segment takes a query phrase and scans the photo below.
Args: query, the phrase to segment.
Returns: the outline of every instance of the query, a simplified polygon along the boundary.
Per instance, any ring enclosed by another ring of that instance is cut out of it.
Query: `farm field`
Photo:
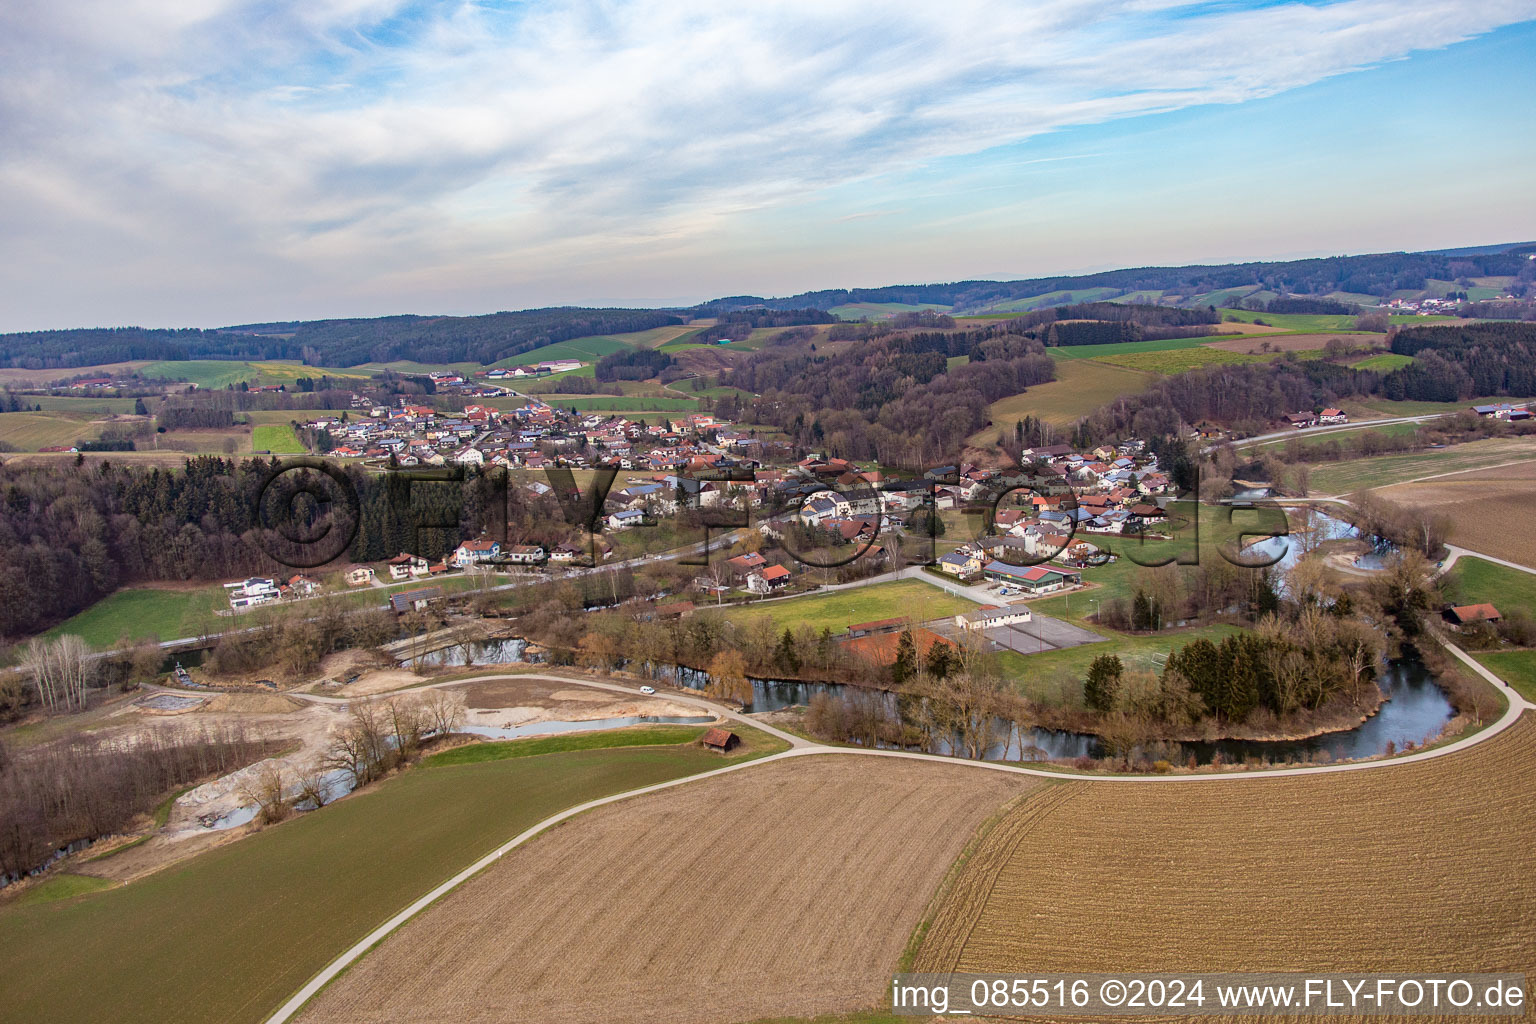
[[[256,451],[268,451],[274,454],[304,454],[307,450],[289,424],[259,424],[252,429],[251,448]]]
[[[0,412],[0,440],[20,451],[35,451],[39,448],[71,444],[100,436],[100,426],[74,414],[59,412]]]
[[[1343,332],[1321,333],[1296,333],[1280,332],[1266,335],[1252,333],[1240,338],[1220,340],[1208,340],[1207,347],[1245,354],[1263,354],[1288,351],[1309,352],[1323,349],[1330,341],[1337,339],[1345,344],[1360,348],[1375,346],[1385,347],[1385,335]]]
[[[1146,374],[1118,367],[1057,355],[1056,380],[1034,386],[1019,394],[1000,399],[989,406],[987,414],[993,425],[980,431],[970,439],[972,444],[991,443],[1000,429],[1012,429],[1014,423],[1028,415],[1039,417],[1057,426],[1069,426],[1098,408],[1124,395],[1139,393],[1151,380]],[[1051,349],[1053,353],[1063,353],[1065,349]]]
[[[1510,527],[1527,521],[1536,498],[1536,462],[1495,469],[1478,471],[1378,489],[1376,493],[1391,501],[1417,508],[1426,508],[1450,517],[1453,523],[1450,542],[1497,557],[1536,567],[1536,539],[1528,530]],[[1526,581],[1511,578],[1506,581],[1520,593]],[[1536,577],[1502,568],[1500,572],[1536,581]],[[1460,573],[1462,562],[1458,562],[1454,572]],[[1536,615],[1536,602],[1529,607]],[[1491,569],[1500,568],[1484,562]]]
[[[1215,336],[1199,337],[1162,339],[1157,340],[1086,345],[1052,346],[1046,350],[1059,360],[1103,359],[1107,357],[1134,354],[1157,353],[1206,347]]]
[[[1132,370],[1163,375],[1173,375],[1212,365],[1254,362],[1264,360],[1266,356],[1242,354],[1228,351],[1206,345],[1193,347],[1155,351],[1143,351],[1098,357],[1096,361]]]
[[[1275,971],[1339,972],[1464,970],[1465,963],[1524,973],[1536,969],[1536,854],[1527,831],[1536,813],[1536,723],[1526,718],[1478,746],[1440,758],[1369,771],[1225,782],[1095,784],[1071,781],[1031,796],[988,833],[950,886],[917,954],[915,970],[1012,973],[1023,963],[1038,972]]]
[[[1356,319],[1354,315],[1310,314],[1282,314],[1230,308],[1220,308],[1216,311],[1224,318],[1230,316],[1239,321],[1253,322],[1261,320],[1267,325],[1291,331],[1315,332],[1344,331],[1352,328]]]
[[[1331,495],[1384,487],[1442,473],[1456,473],[1536,458],[1536,438],[1490,438],[1426,452],[1368,457],[1345,462],[1312,464],[1309,488],[1313,493]]]
[[[80,376],[115,376],[121,373],[125,374],[143,368],[147,361],[128,361],[84,367],[41,369],[29,369],[10,367],[0,367],[0,386],[11,384],[23,386],[44,386],[58,380]]]
[[[977,605],[918,580],[898,580],[818,594],[734,606],[714,613],[741,624],[766,616],[772,620],[776,630],[807,624],[818,630],[829,629],[835,634],[845,631],[849,625],[892,618],[909,618],[919,622],[973,610]]]
[[[78,413],[94,417],[112,414],[133,414],[136,400],[132,398],[76,397],[41,395],[27,395],[21,397],[22,402],[39,407],[45,412]],[[153,404],[153,400],[146,398],[146,404]]]
[[[940,312],[950,312],[953,307],[946,304],[914,304],[890,302],[892,303],[853,303],[830,308],[828,312],[842,320],[877,319],[887,319],[900,312],[914,312],[931,309]]]
[[[1353,416],[1356,409],[1372,412],[1384,417],[1396,417],[1428,415],[1463,412],[1478,404],[1494,404],[1517,400],[1504,397],[1479,397],[1460,402],[1394,401],[1378,397],[1370,397],[1343,403],[1344,407]]]
[[[679,397],[643,397],[541,394],[538,398],[548,404],[559,408],[586,411],[634,412],[648,411],[697,411],[700,403],[695,399]]]
[[[430,1020],[610,1024],[616,1020],[700,1024],[846,1012],[877,1004],[929,898],[976,829],[1007,800],[1041,786],[1041,782],[955,766],[846,755],[794,758],[598,809],[506,856],[423,913],[319,994],[299,1019],[307,1024],[370,1024]]]
[[[521,830],[566,807],[601,796],[722,766],[720,756],[687,746],[584,751],[406,771],[362,793],[111,890],[36,906],[0,906],[0,955],[9,963],[30,962],[27,971],[8,974],[0,1022],[112,1020],[121,1024],[258,1024],[336,955],[407,904]]]
[[[117,591],[48,631],[45,636],[76,634],[96,648],[111,647],[125,634],[132,640],[149,638],[165,640],[201,635],[205,628],[216,630],[226,628],[229,619],[208,614],[209,609],[228,610],[228,605],[220,586],[173,590],[150,588],[131,588]]]

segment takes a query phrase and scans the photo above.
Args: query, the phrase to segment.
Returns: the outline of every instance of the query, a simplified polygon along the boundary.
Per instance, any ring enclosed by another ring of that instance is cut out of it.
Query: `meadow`
[[[1493,603],[1504,613],[1520,610],[1536,619],[1536,573],[1528,573],[1474,557],[1462,556],[1441,580],[1442,593],[1447,601],[1456,605],[1483,603]]]
[[[43,447],[66,446],[99,436],[101,427],[76,413],[46,412],[14,412],[0,413],[0,441],[19,451],[35,451]]]
[[[1524,718],[1504,732],[1464,752],[1365,772],[1162,784],[1066,782],[1028,798],[982,839],[944,896],[913,965],[916,971],[1011,972],[1023,964],[1038,972],[1160,972],[1180,967],[1205,971],[1436,972],[1482,963],[1491,970],[1536,971],[1536,848],[1529,842],[1528,823],[1536,818],[1536,724]]]
[[[583,751],[409,770],[363,792],[117,888],[40,904],[0,906],[0,958],[28,969],[8,972],[0,1022],[111,1020],[120,1024],[157,1024],[169,1020],[193,1024],[258,1024],[333,958],[392,914],[512,836],[561,809],[609,794],[717,768],[730,760],[688,745]]]
[[[1411,364],[1414,360],[1413,357],[1394,353],[1384,353],[1367,357],[1352,364],[1352,368],[1362,370],[1371,370],[1384,374]]]
[[[1536,702],[1536,650],[1522,649],[1518,650],[1467,652],[1478,662],[1505,681],[1528,701]]]
[[[1456,473],[1536,458],[1536,438],[1491,438],[1455,445],[1444,449],[1408,454],[1383,455],[1334,463],[1318,463],[1311,466],[1310,489],[1313,493],[1331,495],[1383,487],[1442,473]]]
[[[1151,381],[1147,375],[1136,371],[1061,355],[1071,349],[1050,349],[1056,359],[1056,380],[1034,386],[1022,393],[998,400],[988,407],[988,416],[994,425],[976,433],[970,442],[974,444],[991,443],[999,430],[1011,430],[1015,422],[1031,414],[1057,426],[1067,427],[1096,409],[1124,395],[1139,393]]]
[[[710,614],[718,614],[740,624],[765,616],[771,619],[776,630],[807,624],[819,631],[825,628],[836,634],[845,632],[849,625],[892,618],[907,618],[920,622],[974,610],[975,604],[919,580],[900,580],[843,590],[734,606]]]
[[[332,1024],[396,1024],[425,1020],[518,1020],[605,1024],[620,1020],[701,1024],[850,1011],[877,1003],[929,899],[978,826],[1007,800],[1037,788],[1041,782],[958,766],[849,755],[822,755],[779,762],[598,808],[508,854],[388,938],[314,999],[299,1020]]]
[[[45,636],[76,634],[97,649],[113,647],[122,636],[134,641],[143,639],[168,640],[201,635],[207,630],[218,631],[228,627],[228,618],[211,615],[211,609],[228,610],[228,605],[221,586],[207,586],[184,589],[131,588],[115,592],[47,632]]]
[[[253,451],[268,451],[274,454],[304,454],[307,450],[289,424],[266,424],[256,425],[252,430],[251,447]]]

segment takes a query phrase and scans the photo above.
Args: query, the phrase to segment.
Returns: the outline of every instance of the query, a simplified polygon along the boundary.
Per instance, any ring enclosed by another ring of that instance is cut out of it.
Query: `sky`
[[[733,294],[784,295],[804,290],[1485,244],[1536,237],[1536,0],[1338,0],[1310,3],[1150,0],[704,2],[700,0],[548,0],[415,3],[396,0],[7,0],[0,8],[0,330],[126,325],[187,326],[402,313],[468,314],[553,305],[673,305]]]

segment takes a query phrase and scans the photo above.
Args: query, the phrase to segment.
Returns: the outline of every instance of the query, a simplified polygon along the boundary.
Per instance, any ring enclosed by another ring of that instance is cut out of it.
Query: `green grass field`
[[[1410,364],[1414,361],[1413,357],[1394,353],[1384,353],[1369,357],[1351,365],[1353,369],[1372,370],[1381,373],[1386,373]]]
[[[1146,636],[1115,633],[1076,623],[1110,638],[1109,642],[1102,644],[1091,643],[1065,649],[1026,654],[1009,651],[999,652],[998,657],[1005,678],[1010,679],[1023,695],[1047,703],[1058,703],[1064,696],[1076,692],[1074,684],[1080,683],[1095,658],[1109,653],[1118,656],[1127,670],[1160,672],[1167,655],[1173,650],[1203,637],[1217,643],[1226,636],[1240,631],[1238,627],[1222,624],[1169,631]]]
[[[138,588],[117,591],[47,632],[47,637],[74,633],[96,648],[112,647],[123,634],[134,640],[149,638],[168,640],[200,635],[206,625],[216,631],[225,628],[229,620],[206,614],[208,608],[228,609],[220,586],[186,590],[169,590]]]
[[[1094,361],[1076,359],[1061,355],[1069,349],[1050,349],[1056,359],[1056,380],[1031,387],[1023,393],[998,400],[989,406],[988,415],[993,425],[976,434],[972,443],[991,443],[999,429],[1008,432],[1017,421],[1028,415],[1034,415],[1058,426],[1069,426],[1100,407],[1125,395],[1140,393],[1152,379],[1143,373]]]
[[[953,307],[946,304],[913,304],[893,302],[889,303],[859,303],[847,304],[829,309],[829,313],[843,320],[876,319],[887,319],[900,312],[914,312],[930,309],[940,312],[949,312]]]
[[[1263,355],[1239,353],[1205,346],[1155,351],[1141,351],[1117,355],[1107,355],[1095,361],[1127,369],[1168,376],[1207,366],[1255,362],[1275,357]],[[1297,353],[1298,357],[1304,357],[1305,353]]]
[[[1058,359],[1101,359],[1105,357],[1131,354],[1152,353],[1199,348],[1215,340],[1222,340],[1218,337],[1191,337],[1147,341],[1052,347],[1048,351]]]
[[[520,831],[563,808],[609,794],[706,771],[734,760],[688,746],[584,751],[410,770],[374,788],[118,888],[70,899],[0,909],[0,959],[27,969],[7,971],[0,1021],[112,1021],[118,1024],[257,1024],[338,954],[416,898]]]
[[[253,451],[267,451],[277,454],[303,454],[307,451],[289,424],[260,424],[253,428],[251,447]]]
[[[1441,587],[1445,599],[1455,605],[1491,603],[1507,614],[1519,609],[1536,618],[1536,574],[1527,573],[1474,557],[1461,557],[1442,580]]]
[[[45,411],[0,413],[0,440],[18,451],[35,451],[44,447],[71,445],[76,442],[97,437],[100,431],[98,426],[71,414]]]
[[[891,618],[908,617],[919,622],[972,610],[977,606],[971,601],[956,597],[929,584],[914,580],[901,580],[845,590],[732,607],[716,613],[741,624],[764,615],[771,618],[776,630],[808,624],[817,630],[830,629],[834,634],[844,632],[848,625]]]
[[[1312,465],[1309,487],[1314,494],[1341,494],[1399,483],[1437,474],[1467,471],[1536,458],[1536,438],[1491,438],[1452,446],[1439,450],[1407,454],[1385,455],[1334,463],[1321,463]]]
[[[46,412],[56,412],[75,413],[93,417],[115,414],[132,414],[136,400],[132,398],[71,397],[39,395],[20,396],[22,401],[30,405],[39,406]],[[145,399],[146,406],[153,406],[155,399]]]
[[[1239,321],[1251,323],[1261,320],[1266,324],[1286,330],[1312,333],[1347,330],[1353,327],[1356,317],[1352,315],[1279,314],[1229,308],[1219,308],[1218,313],[1225,317],[1229,316]]]
[[[1503,680],[1528,700],[1536,702],[1536,650],[1522,650],[1469,652],[1474,659]]]
[[[638,397],[616,396],[564,396],[556,394],[540,394],[540,399],[550,405],[562,409],[575,409],[583,411],[632,412],[643,411],[698,411],[699,403],[696,399],[677,397]]]

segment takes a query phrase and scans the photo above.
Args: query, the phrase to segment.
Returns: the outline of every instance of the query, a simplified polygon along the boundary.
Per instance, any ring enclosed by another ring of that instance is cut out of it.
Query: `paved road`
[[[1531,574],[1536,575],[1536,569],[1528,566],[1447,543],[1446,547],[1449,553],[1437,575],[1442,575],[1448,572],[1461,557],[1475,557],[1504,567]]]
[[[1408,417],[1400,417],[1366,420],[1345,424],[1327,425],[1302,429],[1290,428],[1254,436],[1233,442],[1234,449],[1271,443],[1295,437],[1307,437],[1405,423],[1421,423],[1461,411],[1459,407],[1455,410]],[[1204,451],[1211,451],[1214,446],[1208,446]]]

